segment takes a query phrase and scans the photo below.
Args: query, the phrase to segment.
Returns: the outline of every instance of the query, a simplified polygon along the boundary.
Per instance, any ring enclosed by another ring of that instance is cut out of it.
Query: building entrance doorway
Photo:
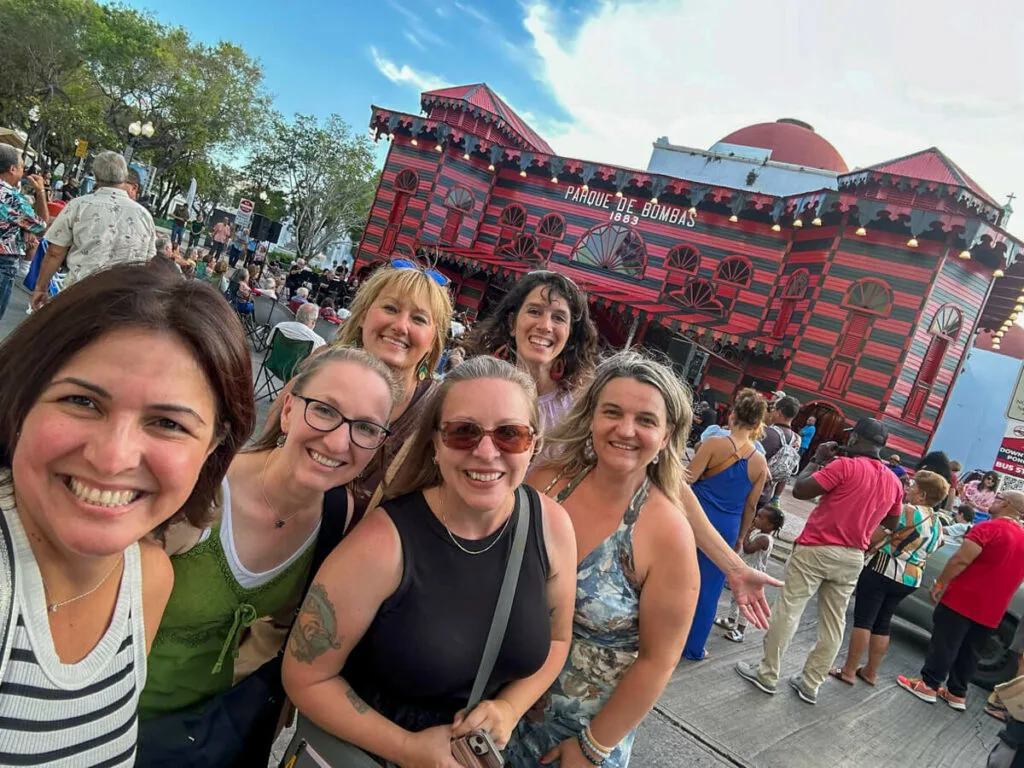
[[[814,417],[816,430],[809,449],[805,454],[805,460],[812,456],[820,444],[824,442],[835,441],[842,444],[844,440],[843,430],[846,426],[843,414],[831,403],[818,401],[809,403],[802,408],[793,422],[793,429],[798,433],[807,423],[809,417]]]

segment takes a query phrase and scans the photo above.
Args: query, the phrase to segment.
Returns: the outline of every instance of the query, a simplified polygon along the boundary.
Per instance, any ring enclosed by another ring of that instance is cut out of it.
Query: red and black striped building
[[[668,351],[689,379],[709,381],[724,403],[743,385],[791,393],[807,405],[799,421],[815,413],[823,438],[864,414],[882,419],[891,432],[890,447],[905,457],[922,456],[978,325],[989,291],[1022,245],[1002,229],[1004,210],[936,148],[838,176],[837,187],[782,197],[559,156],[484,84],[424,93],[420,116],[374,107],[370,127],[375,138],[392,141],[379,188],[357,256],[357,272],[397,255],[430,255],[451,279],[454,303],[472,317],[485,309],[518,275],[543,267],[565,272],[588,293],[594,316],[606,344],[641,343]]]

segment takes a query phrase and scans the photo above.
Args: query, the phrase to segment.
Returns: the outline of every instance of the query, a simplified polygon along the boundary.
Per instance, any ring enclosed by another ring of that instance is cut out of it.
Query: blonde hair
[[[921,491],[924,502],[927,506],[933,507],[940,503],[948,496],[950,485],[943,477],[934,472],[923,470],[915,472],[913,479],[914,485]]]
[[[587,456],[591,427],[601,392],[608,383],[615,379],[627,378],[655,387],[662,396],[665,405],[669,438],[665,449],[659,453],[659,462],[647,465],[647,476],[672,501],[678,500],[684,477],[682,459],[693,418],[692,397],[689,387],[678,378],[672,369],[645,352],[627,350],[618,352],[599,363],[592,382],[579,396],[573,407],[556,428],[545,436],[546,441],[556,446],[557,456],[546,464],[561,474],[572,477],[592,466],[595,462]]]
[[[300,365],[290,383],[289,393],[299,391],[314,376],[326,366],[332,363],[353,363],[361,366],[381,377],[387,385],[391,399],[389,414],[402,397],[402,390],[390,369],[379,359],[362,350],[347,348],[328,348],[321,352],[305,359]],[[252,444],[245,448],[244,452],[258,452],[273,449],[281,436],[285,434],[281,427],[281,415],[285,396],[281,395],[271,408],[262,432]]]
[[[418,269],[398,269],[389,266],[379,269],[361,284],[349,308],[351,313],[331,344],[335,346],[362,347],[362,326],[369,309],[385,290],[393,289],[399,296],[424,297],[434,328],[434,339],[431,350],[425,362],[427,370],[431,372],[436,370],[440,362],[450,328],[452,313],[452,306],[447,290],[430,277]]]
[[[446,399],[452,387],[457,383],[487,379],[495,379],[510,382],[519,386],[527,396],[530,412],[530,424],[537,433],[539,428],[536,385],[530,376],[507,362],[488,356],[476,356],[458,365],[447,374],[442,384],[431,393],[420,417],[420,422],[404,461],[395,476],[385,489],[384,498],[393,498],[417,490],[439,486],[444,482],[435,460],[434,433],[440,423],[440,416]]]

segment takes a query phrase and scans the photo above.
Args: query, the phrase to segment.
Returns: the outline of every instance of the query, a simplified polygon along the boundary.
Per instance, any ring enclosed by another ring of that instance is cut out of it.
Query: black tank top
[[[466,705],[478,669],[510,551],[518,514],[530,514],[517,504],[508,525],[483,540],[458,540],[467,549],[480,550],[501,538],[489,551],[471,556],[458,548],[419,491],[386,502],[383,506],[400,534],[404,566],[400,586],[382,605],[365,634],[350,655],[342,673],[351,686],[369,705],[402,727],[414,731],[453,721],[454,714]],[[540,669],[549,653],[551,638],[546,592],[549,564],[544,541],[540,501],[535,490],[527,488],[535,502],[519,580],[503,644],[483,698],[491,698],[509,682],[528,677]]]

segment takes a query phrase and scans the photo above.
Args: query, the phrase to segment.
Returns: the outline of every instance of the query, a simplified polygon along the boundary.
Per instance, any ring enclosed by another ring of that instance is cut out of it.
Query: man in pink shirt
[[[214,256],[219,259],[229,238],[230,230],[227,224],[222,220],[215,224],[211,231],[211,235],[214,242]]]
[[[735,671],[765,693],[775,694],[784,653],[795,632],[807,603],[817,594],[819,615],[817,644],[808,656],[801,675],[790,677],[789,684],[804,702],[816,704],[818,688],[827,676],[840,648],[845,628],[847,606],[864,564],[864,553],[869,546],[871,535],[881,523],[898,524],[903,492],[899,479],[880,458],[880,450],[886,443],[889,434],[877,419],[862,417],[852,429],[845,449],[834,442],[823,443],[796,480],[791,493],[801,501],[821,497],[794,546],[785,575],[785,583],[772,609],[772,622],[765,639],[764,656],[759,666],[739,661]]]

